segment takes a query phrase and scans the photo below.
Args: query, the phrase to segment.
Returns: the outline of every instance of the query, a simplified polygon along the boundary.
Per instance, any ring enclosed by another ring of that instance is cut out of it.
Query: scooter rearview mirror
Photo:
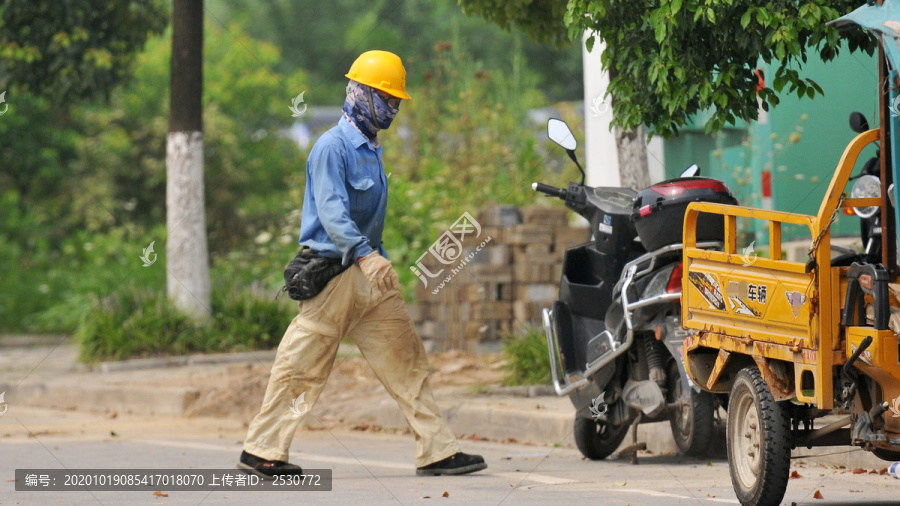
[[[850,125],[851,130],[857,133],[862,133],[869,130],[870,128],[866,118],[862,113],[854,111],[855,112],[851,112],[849,119]]]
[[[565,122],[555,118],[550,118],[547,125],[548,138],[561,146],[568,151],[574,150],[577,146],[577,142],[573,134]]]
[[[582,176],[581,185],[585,185],[586,175],[584,170],[578,161],[574,151],[577,146],[577,142],[573,134],[565,122],[556,118],[550,118],[547,125],[548,138],[558,144],[565,149],[569,157],[577,166]]]

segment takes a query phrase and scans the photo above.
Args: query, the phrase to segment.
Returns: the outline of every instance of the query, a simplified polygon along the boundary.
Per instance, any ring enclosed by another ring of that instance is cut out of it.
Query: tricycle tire
[[[587,458],[593,460],[602,460],[614,452],[619,446],[627,434],[629,425],[617,427],[602,421],[586,418],[576,417],[574,424],[574,438],[579,451]]]
[[[752,366],[739,371],[730,393],[726,430],[726,442],[730,472],[734,490],[741,504],[747,506],[779,505],[784,496],[789,478],[791,444],[790,415],[783,405],[775,402],[757,367]]]
[[[669,414],[670,425],[677,448],[681,453],[694,456],[702,456],[706,453],[716,433],[714,425],[714,417],[717,406],[714,395],[706,392],[696,392],[692,390],[690,394],[690,400],[679,410],[675,410]],[[668,402],[673,403],[681,397],[684,390],[682,378],[676,365],[671,363],[667,372]]]

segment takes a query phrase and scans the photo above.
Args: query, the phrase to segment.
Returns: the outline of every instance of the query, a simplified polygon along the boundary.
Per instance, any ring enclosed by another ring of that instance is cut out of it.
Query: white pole
[[[601,56],[604,46],[597,40],[592,51],[588,52],[584,42],[590,35],[591,31],[585,31],[583,43],[583,62],[585,117],[585,161],[586,181],[588,186],[611,186],[616,187],[620,185],[617,148],[614,133],[609,129],[612,118],[611,97],[605,95],[609,82],[609,75],[602,69]]]

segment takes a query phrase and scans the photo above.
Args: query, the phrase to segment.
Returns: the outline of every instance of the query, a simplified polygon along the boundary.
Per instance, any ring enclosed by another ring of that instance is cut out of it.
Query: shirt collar
[[[364,144],[367,144],[369,148],[375,151],[380,147],[368,139],[353,125],[347,120],[346,116],[342,116],[340,119],[338,124],[342,132],[350,141],[354,148],[358,148]]]

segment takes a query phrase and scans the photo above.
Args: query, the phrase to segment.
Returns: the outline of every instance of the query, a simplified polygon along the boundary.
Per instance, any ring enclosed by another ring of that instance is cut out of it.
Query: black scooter
[[[573,433],[580,452],[589,459],[602,459],[616,451],[632,425],[669,420],[678,451],[693,455],[704,455],[714,436],[714,415],[724,399],[696,388],[684,374],[682,343],[689,334],[680,325],[680,299],[683,275],[681,261],[683,217],[687,203],[700,200],[729,204],[737,203],[723,182],[698,176],[700,167],[693,165],[679,178],[658,183],[639,192],[626,188],[592,187],[584,186],[584,172],[574,155],[576,140],[566,124],[556,118],[548,122],[548,137],[563,147],[582,172],[582,184],[572,182],[566,189],[533,182],[533,190],[564,200],[567,207],[590,221],[592,241],[566,250],[560,282],[559,299],[542,313],[542,324],[547,337],[554,387],[558,395],[568,395],[577,410]],[[722,249],[723,217],[702,214],[698,222],[698,247]]]

